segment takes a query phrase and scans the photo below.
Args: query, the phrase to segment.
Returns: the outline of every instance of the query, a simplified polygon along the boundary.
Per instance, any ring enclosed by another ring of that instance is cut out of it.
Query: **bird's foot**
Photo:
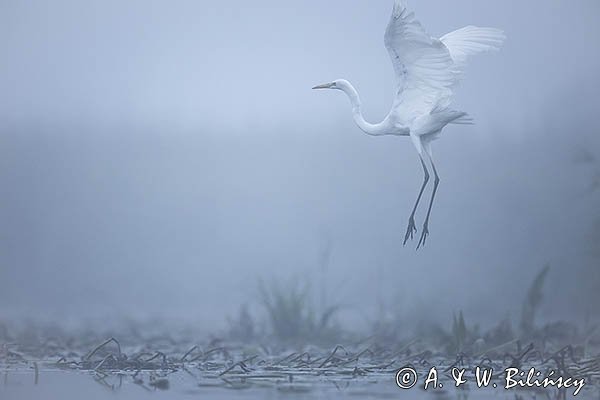
[[[407,229],[404,240],[403,245],[407,245],[406,244],[409,239],[409,237],[412,241],[414,233],[418,232],[417,231],[414,219],[414,216],[411,216],[409,220],[408,228]]]
[[[428,223],[426,222],[423,227],[422,233],[417,247],[417,250],[425,246],[427,238],[429,235],[428,227]]]

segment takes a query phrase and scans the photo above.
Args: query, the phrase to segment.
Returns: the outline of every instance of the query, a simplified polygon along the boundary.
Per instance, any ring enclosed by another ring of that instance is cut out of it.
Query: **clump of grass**
[[[317,311],[311,304],[311,294],[309,285],[296,281],[291,281],[286,284],[279,281],[273,281],[268,287],[262,280],[259,284],[259,292],[260,302],[266,311],[272,335],[283,342],[297,342],[326,343],[335,342],[339,337],[341,331],[333,319],[340,309],[339,305],[324,306],[321,310]]]
[[[491,348],[494,347],[499,346],[512,341],[516,338],[514,333],[512,321],[509,317],[505,317],[504,319],[500,320],[498,324],[485,333],[483,338],[486,345]]]
[[[4,322],[0,320],[0,340],[4,341],[8,341],[8,337],[9,337],[8,333],[8,329]]]
[[[250,313],[247,305],[244,304],[240,307],[238,315],[236,319],[229,319],[229,331],[227,336],[231,339],[247,343],[255,340],[258,335],[256,324],[254,319]]]
[[[537,274],[529,288],[523,304],[520,323],[520,327],[521,331],[524,336],[529,336],[535,331],[535,318],[543,299],[543,289],[547,275],[551,267],[547,265]]]
[[[447,353],[451,355],[476,352],[481,350],[481,347],[485,345],[485,341],[482,336],[479,325],[477,324],[470,326],[466,324],[464,315],[461,309],[458,314],[454,313],[453,314],[452,326],[450,332],[446,336],[445,345]]]
[[[454,312],[453,317],[453,323],[451,333],[452,337],[451,348],[451,353],[461,353],[464,349],[466,342],[468,333],[464,318],[462,310],[459,313],[458,318]]]

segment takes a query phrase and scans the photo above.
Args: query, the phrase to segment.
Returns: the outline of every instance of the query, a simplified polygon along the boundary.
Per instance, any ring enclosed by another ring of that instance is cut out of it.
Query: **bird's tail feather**
[[[474,125],[474,120],[472,117],[465,113],[462,114],[465,114],[461,116],[450,122],[451,124],[464,125]]]
[[[446,125],[451,124],[468,125],[473,124],[473,120],[466,112],[454,110],[447,108],[441,108],[437,107],[431,112],[428,117],[417,119],[423,123],[415,130],[426,132],[432,132],[443,129]]]

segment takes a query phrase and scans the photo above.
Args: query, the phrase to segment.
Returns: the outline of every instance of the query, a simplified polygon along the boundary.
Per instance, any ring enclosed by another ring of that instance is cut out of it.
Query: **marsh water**
[[[88,400],[97,400],[125,398],[132,400],[153,398],[158,399],[187,399],[194,398],[227,399],[335,399],[355,398],[360,399],[390,399],[394,398],[429,399],[485,400],[492,399],[504,400],[545,398],[560,399],[562,394],[550,392],[507,391],[503,389],[437,389],[426,392],[416,388],[404,392],[395,385],[393,376],[383,375],[357,379],[334,380],[326,378],[307,378],[294,383],[256,380],[255,382],[237,385],[230,383],[217,384],[203,381],[184,372],[179,372],[169,375],[169,386],[161,388],[150,386],[148,375],[142,378],[144,382],[135,382],[130,375],[118,374],[102,377],[90,372],[72,372],[41,368],[36,381],[35,371],[27,370],[4,372],[0,392],[0,398],[10,400],[58,399],[66,400],[84,397]],[[576,398],[585,399],[597,399],[598,392],[584,391]],[[571,398],[572,394],[567,394],[565,398]]]
[[[542,389],[504,388],[503,376],[500,372],[483,388],[478,388],[474,374],[475,366],[501,371],[512,365],[525,371],[530,367],[546,373],[552,369],[562,376],[585,377],[586,383],[576,398],[597,399],[599,395],[600,361],[594,357],[576,357],[571,345],[554,352],[542,351],[532,343],[526,347],[512,341],[486,352],[484,356],[460,354],[454,359],[436,350],[429,350],[429,345],[418,339],[399,344],[381,344],[369,341],[330,348],[308,345],[284,345],[272,343],[257,345],[212,340],[198,345],[172,337],[164,336],[147,342],[130,337],[121,343],[113,337],[106,340],[47,337],[28,344],[3,344],[0,354],[0,399],[20,400],[47,399],[75,399],[84,396],[87,400],[124,398],[133,400],[146,398],[167,399],[207,398],[216,399],[387,399],[391,398],[479,400],[494,399],[560,399],[573,397],[574,388],[559,390],[554,387]],[[396,382],[396,373],[407,368],[414,370],[418,377],[411,389],[401,389]],[[454,368],[465,370],[465,384],[455,388]],[[436,380],[424,391],[424,384],[433,368],[437,371]]]

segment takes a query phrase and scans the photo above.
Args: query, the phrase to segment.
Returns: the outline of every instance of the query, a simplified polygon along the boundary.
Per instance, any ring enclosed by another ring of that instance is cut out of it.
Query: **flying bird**
[[[415,18],[414,13],[408,11],[404,0],[395,0],[392,15],[385,33],[384,42],[390,56],[396,76],[395,97],[390,111],[383,121],[373,124],[366,121],[362,115],[360,98],[358,92],[347,80],[341,79],[314,87],[313,89],[334,89],[343,91],[350,99],[354,120],[360,129],[369,135],[376,136],[392,135],[409,137],[418,153],[424,173],[424,179],[416,201],[409,218],[404,244],[417,232],[415,224],[415,214],[429,180],[430,175],[426,161],[430,163],[434,176],[434,186],[417,248],[424,246],[429,234],[429,223],[431,212],[440,180],[432,157],[431,142],[439,137],[443,128],[449,124],[472,124],[473,120],[465,112],[455,110],[450,107],[454,90],[461,79],[469,57],[485,51],[499,50],[505,39],[504,32],[498,29],[468,26],[449,33],[439,39],[430,36]]]

